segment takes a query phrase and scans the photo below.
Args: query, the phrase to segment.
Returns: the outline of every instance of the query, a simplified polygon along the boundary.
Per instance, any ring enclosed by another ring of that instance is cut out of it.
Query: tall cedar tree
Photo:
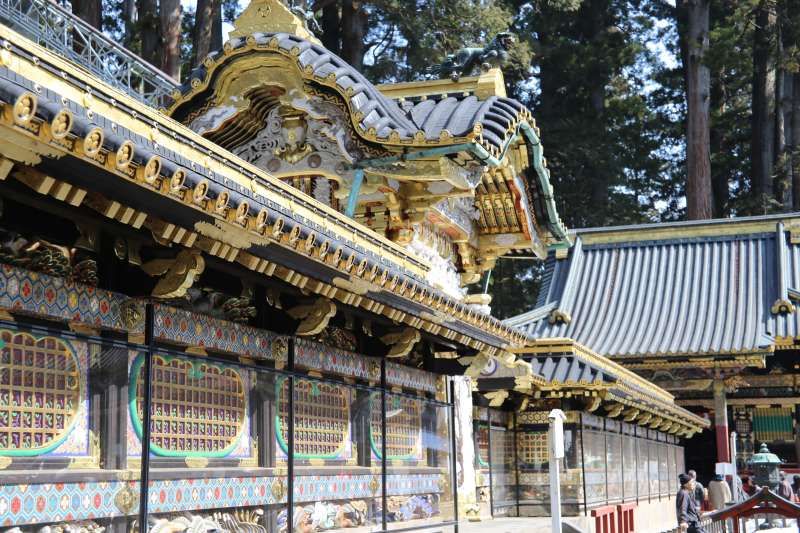
[[[772,173],[773,169],[775,133],[775,54],[773,49],[776,24],[776,17],[769,0],[760,0],[756,6],[754,27],[752,110],[751,157],[753,190],[756,202],[760,203],[766,208],[774,194]]]
[[[222,0],[198,0],[195,16],[195,23],[192,41],[192,68],[197,67],[210,52],[221,48],[221,18]]]
[[[102,0],[72,0],[72,13],[77,16],[89,24],[101,30],[102,18]]]
[[[686,144],[687,183],[686,189],[688,219],[707,219],[712,217],[713,213],[710,149],[710,95],[711,83],[710,69],[706,63],[705,58],[709,45],[709,28],[710,0],[679,0],[676,4],[678,27],[684,29],[682,46],[687,109]]]
[[[182,12],[180,0],[160,0],[160,22],[162,45],[162,56],[160,65],[162,70],[177,80],[180,80],[181,54],[181,32]]]

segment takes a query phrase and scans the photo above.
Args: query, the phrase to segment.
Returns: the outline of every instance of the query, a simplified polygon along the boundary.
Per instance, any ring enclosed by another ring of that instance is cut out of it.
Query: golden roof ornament
[[[317,44],[322,44],[307,27],[308,18],[304,19],[299,16],[297,12],[302,12],[302,8],[291,8],[280,0],[252,0],[242,13],[233,23],[234,30],[230,32],[230,37],[245,37],[257,32],[268,33],[287,33],[292,34]],[[313,17],[309,12],[306,17]]]

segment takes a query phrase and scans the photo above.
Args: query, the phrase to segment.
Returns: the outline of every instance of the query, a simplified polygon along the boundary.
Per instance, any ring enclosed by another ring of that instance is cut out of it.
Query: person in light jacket
[[[689,533],[706,533],[705,529],[700,526],[700,511],[694,495],[695,483],[692,477],[686,474],[679,474],[679,480],[681,487],[677,494],[676,501],[676,514],[678,523],[682,532]]]
[[[723,479],[722,475],[717,474],[709,484],[708,491],[710,510],[719,510],[724,508],[727,503],[732,501],[732,494],[727,482]]]

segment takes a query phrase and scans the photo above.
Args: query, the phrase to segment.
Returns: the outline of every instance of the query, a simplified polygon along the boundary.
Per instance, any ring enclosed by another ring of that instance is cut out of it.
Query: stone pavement
[[[459,522],[459,533],[552,533],[550,517],[520,518],[515,518],[503,517],[479,522]],[[565,522],[571,523],[571,518],[564,518]]]
[[[459,522],[459,533],[552,533],[550,522],[550,518],[512,518],[505,517],[477,522]],[[762,531],[770,533],[798,533],[798,525],[793,527],[777,528]],[[637,533],[660,533],[662,530],[650,531],[646,529],[637,528]],[[747,527],[748,533],[756,531],[755,525],[751,520]],[[565,522],[571,522],[570,518],[565,518]]]

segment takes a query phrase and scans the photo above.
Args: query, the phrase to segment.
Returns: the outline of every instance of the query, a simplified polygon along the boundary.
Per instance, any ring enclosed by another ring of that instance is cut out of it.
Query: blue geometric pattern
[[[139,494],[139,481],[106,481],[100,482],[26,484],[0,486],[0,526],[7,527],[17,525],[71,521],[136,515],[139,506],[134,506],[125,513],[117,507],[115,500],[118,493],[126,486],[133,495]],[[267,476],[263,477],[242,477],[162,480],[152,481],[148,493],[148,510],[153,513],[161,513],[218,508],[243,507],[286,503],[286,477]],[[299,476],[295,478],[295,502],[300,502],[357,499],[364,498],[379,498],[381,494],[380,474],[370,475]],[[440,493],[442,474],[436,473],[388,474],[387,495],[406,495]]]
[[[132,330],[126,326],[125,315],[126,305],[137,305],[143,317],[143,307],[126,296],[94,287],[72,282],[67,279],[30,271],[8,265],[0,265],[0,307],[17,313],[30,314],[107,329],[143,334],[144,328],[143,320],[137,321]]]

